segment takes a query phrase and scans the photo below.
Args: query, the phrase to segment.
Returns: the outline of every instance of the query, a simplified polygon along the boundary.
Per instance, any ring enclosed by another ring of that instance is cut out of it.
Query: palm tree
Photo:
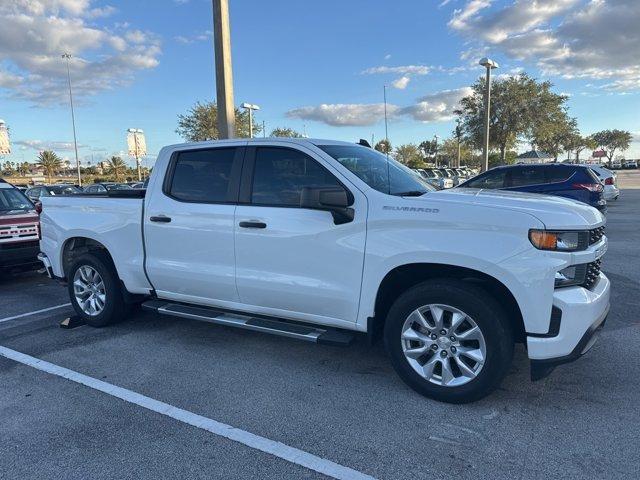
[[[121,157],[117,156],[112,156],[108,162],[108,173],[115,176],[115,180],[117,183],[120,179],[120,175],[126,171],[128,167]]]
[[[62,168],[62,160],[52,151],[47,150],[39,152],[37,164],[43,168],[47,175],[50,183],[53,175]]]

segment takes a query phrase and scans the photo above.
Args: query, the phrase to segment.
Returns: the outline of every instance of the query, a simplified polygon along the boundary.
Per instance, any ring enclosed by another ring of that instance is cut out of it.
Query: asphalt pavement
[[[529,381],[529,365],[523,348],[517,348],[512,369],[497,393],[471,405],[448,405],[426,399],[413,392],[394,374],[382,346],[369,347],[363,339],[347,348],[314,345],[293,340],[138,311],[111,328],[95,329],[85,326],[65,331],[57,324],[71,313],[66,289],[35,273],[0,278],[0,347],[16,351],[237,429],[243,435],[258,435],[266,446],[270,441],[309,454],[318,465],[333,463],[351,470],[344,478],[357,478],[358,473],[381,479],[639,478],[640,384],[640,250],[640,189],[624,189],[619,201],[610,203],[607,228],[610,246],[602,267],[613,283],[611,312],[605,328],[591,352],[577,362],[557,368],[546,380],[533,383]],[[4,479],[41,478],[327,478],[295,461],[227,438],[132,402],[0,356],[0,476]],[[59,308],[8,320],[2,320],[52,307]]]

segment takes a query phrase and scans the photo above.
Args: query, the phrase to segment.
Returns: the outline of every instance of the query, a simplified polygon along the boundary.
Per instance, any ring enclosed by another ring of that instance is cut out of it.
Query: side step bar
[[[158,300],[149,300],[142,304],[142,308],[155,311],[160,314],[190,319],[277,335],[320,344],[339,346],[347,346],[351,344],[355,337],[353,333],[348,331],[308,325],[282,319],[255,317],[238,313],[227,312],[207,307],[195,306]]]

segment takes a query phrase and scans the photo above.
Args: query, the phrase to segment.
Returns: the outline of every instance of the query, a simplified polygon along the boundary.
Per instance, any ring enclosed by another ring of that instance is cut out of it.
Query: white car
[[[356,333],[384,339],[392,365],[403,380],[419,393],[443,401],[459,403],[476,400],[492,392],[509,371],[515,343],[526,343],[533,380],[544,376],[557,364],[575,360],[590,349],[609,311],[610,283],[599,267],[607,248],[603,215],[592,207],[567,199],[534,194],[472,189],[432,190],[408,168],[366,146],[328,140],[274,139],[231,140],[174,145],[161,149],[146,190],[112,191],[100,196],[47,197],[43,199],[41,258],[49,275],[67,282],[71,302],[78,316],[91,326],[102,327],[125,316],[127,303],[141,303],[159,314],[265,332],[318,343],[348,344]]]
[[[600,165],[590,165],[590,167],[598,177],[602,183],[604,187],[603,195],[605,200],[608,201],[617,200],[619,196],[620,192],[617,183],[617,174]]]
[[[624,160],[622,164],[622,168],[627,169],[636,169],[638,168],[638,164],[637,160]]]

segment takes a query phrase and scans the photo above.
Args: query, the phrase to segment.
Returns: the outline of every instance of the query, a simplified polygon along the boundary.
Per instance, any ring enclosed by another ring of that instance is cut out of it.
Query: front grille
[[[601,227],[594,229],[590,230],[589,233],[590,234],[589,239],[589,245],[592,245],[596,243],[601,240],[605,233],[605,228],[606,227],[602,226]]]
[[[9,250],[27,248],[34,248],[39,247],[39,241],[38,240],[34,241],[19,241],[11,243],[0,243],[0,250]]]
[[[596,283],[598,279],[601,269],[601,259],[599,259],[586,265],[585,279],[582,285],[584,288],[591,289]]]

